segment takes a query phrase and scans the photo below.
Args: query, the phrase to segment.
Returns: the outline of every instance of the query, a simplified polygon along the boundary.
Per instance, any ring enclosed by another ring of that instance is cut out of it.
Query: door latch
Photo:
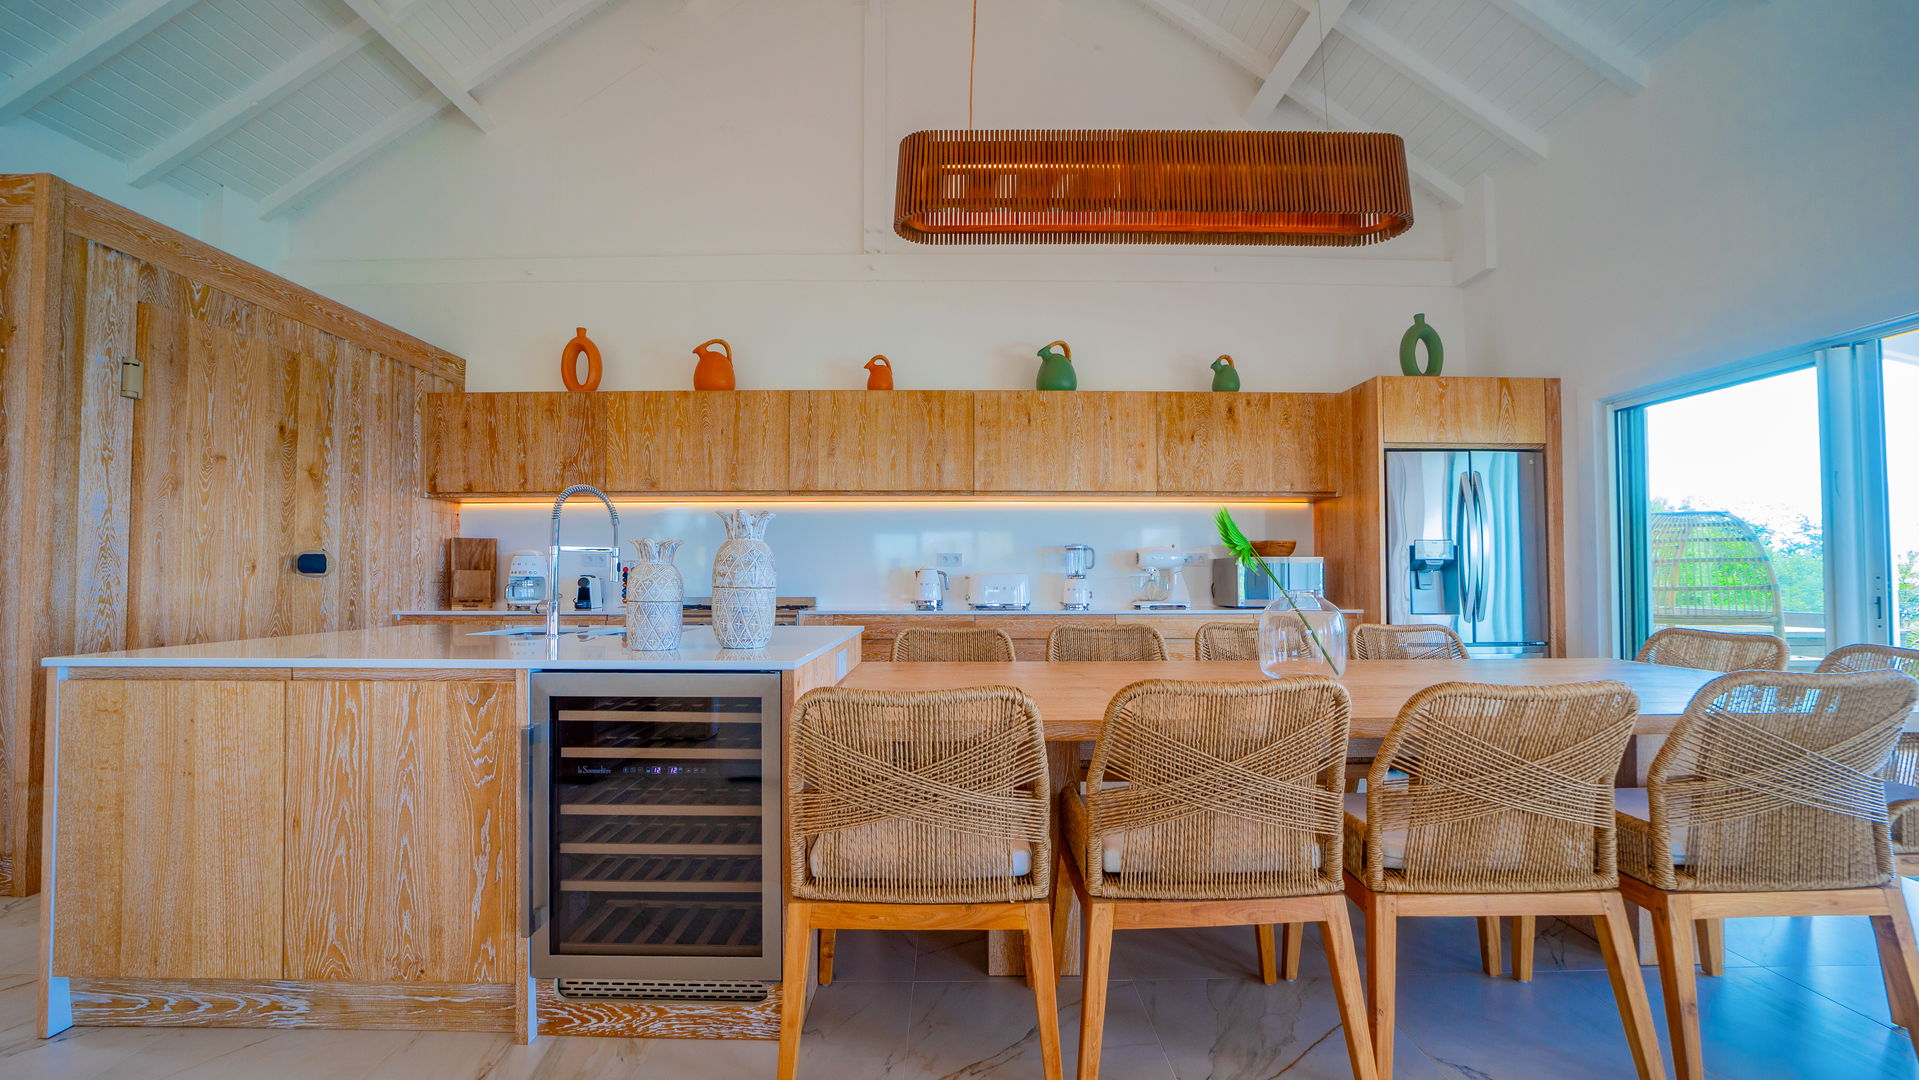
[[[144,366],[136,359],[122,360],[120,375],[120,395],[135,400],[143,398],[144,380]]]

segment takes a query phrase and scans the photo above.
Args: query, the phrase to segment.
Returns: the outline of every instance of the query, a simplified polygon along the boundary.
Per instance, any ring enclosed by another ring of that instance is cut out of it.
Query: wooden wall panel
[[[970,492],[974,482],[973,394],[963,391],[894,390],[885,392],[855,390],[793,392],[790,425],[791,490],[798,492],[892,491],[899,492]]]
[[[61,683],[59,707],[61,791],[57,844],[61,888],[52,931],[52,975],[140,978],[278,979],[282,966],[284,682],[100,680]]]
[[[510,775],[519,724],[512,685],[493,682],[292,681],[288,685],[286,978],[361,982],[500,983],[514,978],[507,961],[517,929],[516,846],[509,828],[518,810]]]
[[[1339,395],[1327,427],[1340,459],[1339,497],[1314,503],[1314,550],[1326,559],[1327,598],[1344,608],[1363,611],[1362,621],[1379,621],[1384,618],[1383,511],[1384,462],[1380,436],[1378,380],[1371,380]]]
[[[983,391],[973,394],[976,456],[974,488],[980,492],[1151,492],[1158,484],[1155,392],[1099,392]]]
[[[1337,405],[1332,394],[1167,393],[1157,396],[1157,468],[1161,486],[1175,485],[1182,491],[1227,494],[1323,493],[1338,490],[1327,420]]]
[[[14,449],[22,382],[27,368],[26,317],[31,273],[29,269],[32,224],[0,225],[0,550],[21,554],[24,550],[16,515],[24,481]],[[17,791],[14,770],[31,735],[31,724],[20,724],[21,711],[17,704],[32,692],[16,680],[28,672],[20,657],[19,625],[11,615],[0,614],[0,784]],[[15,870],[14,814],[10,803],[0,807],[0,895],[13,895]],[[14,204],[31,210],[31,202],[22,203],[18,184],[11,185]]]
[[[785,391],[680,391],[593,395],[605,399],[596,407],[605,418],[604,486],[609,492],[642,493],[664,490],[692,492],[779,492],[789,490],[789,393]]]
[[[1464,378],[1413,376],[1391,376],[1374,379],[1380,401],[1381,437],[1387,444],[1406,444],[1499,446],[1503,445],[1540,446],[1548,441],[1546,379]]]
[[[574,483],[604,484],[603,419],[595,395],[557,392],[516,394],[443,394],[433,396],[427,410],[437,452],[426,484],[432,492],[448,494],[555,493]]]

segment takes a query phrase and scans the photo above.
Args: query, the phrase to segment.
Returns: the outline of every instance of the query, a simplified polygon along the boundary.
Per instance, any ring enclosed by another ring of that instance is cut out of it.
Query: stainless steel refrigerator
[[[1395,624],[1440,623],[1457,631],[1474,657],[1546,655],[1547,649],[1547,587],[1544,458],[1539,450],[1390,450],[1386,452],[1387,506],[1387,622]]]

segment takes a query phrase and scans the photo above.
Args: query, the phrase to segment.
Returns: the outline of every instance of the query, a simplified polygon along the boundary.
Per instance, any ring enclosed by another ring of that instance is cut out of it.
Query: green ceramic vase
[[[1044,391],[1051,390],[1068,391],[1075,390],[1077,386],[1076,374],[1072,363],[1070,346],[1063,339],[1049,343],[1037,352],[1041,360],[1036,379],[1036,389]]]
[[[1214,373],[1211,388],[1213,392],[1238,392],[1241,387],[1240,378],[1231,356],[1223,354],[1209,365]]]
[[[1423,314],[1414,314],[1412,325],[1402,337],[1399,354],[1402,373],[1409,376],[1420,375],[1436,376],[1441,374],[1444,354],[1443,345],[1437,331],[1426,323]],[[1426,345],[1428,362],[1424,370],[1419,366],[1417,358],[1417,347],[1422,342]]]

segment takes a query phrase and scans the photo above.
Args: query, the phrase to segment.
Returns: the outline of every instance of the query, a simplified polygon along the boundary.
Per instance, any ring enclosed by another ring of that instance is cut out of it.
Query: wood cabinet
[[[1530,378],[1477,378],[1402,376],[1377,378],[1381,441],[1388,444],[1503,446],[1543,446],[1548,440],[1549,418],[1556,417],[1556,401],[1548,402],[1549,385],[1557,380]]]
[[[1157,466],[1160,488],[1211,494],[1329,493],[1337,490],[1335,441],[1327,437],[1334,425],[1334,394],[1170,393],[1157,396]]]
[[[661,491],[697,493],[782,492],[789,488],[788,391],[744,391],[722,392],[681,391],[677,392],[626,392],[601,395],[571,395],[602,416],[602,473],[565,481],[594,483],[609,491],[640,494]]]
[[[59,693],[58,793],[54,856],[60,900],[52,909],[52,974],[136,978],[271,979],[282,973],[284,769],[284,682],[268,681],[102,679],[64,682]]]
[[[586,394],[556,393],[439,393],[428,397],[425,427],[430,448],[426,480],[429,493],[453,495],[508,495],[535,492],[555,493],[574,483],[599,483],[604,468],[603,411]]]
[[[1158,491],[1155,394],[1140,392],[1108,392],[978,391],[974,395],[974,491],[982,493],[1125,493]]]
[[[508,784],[520,721],[512,681],[374,681],[321,679],[287,682],[285,979],[375,982],[502,983],[511,981],[513,887],[517,860],[517,802]]]
[[[916,493],[964,493],[973,490],[975,475],[974,393],[962,391],[897,390],[885,392],[853,391],[794,392],[791,396],[790,486],[793,491],[808,493],[887,492]]]

